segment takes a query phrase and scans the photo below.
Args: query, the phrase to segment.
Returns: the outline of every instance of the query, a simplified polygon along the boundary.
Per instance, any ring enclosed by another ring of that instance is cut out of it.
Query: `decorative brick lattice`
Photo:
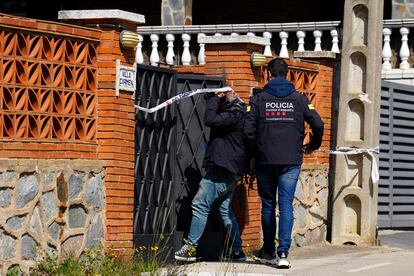
[[[289,68],[287,79],[291,81],[295,86],[296,90],[300,93],[304,95],[316,106],[317,93],[316,92],[317,83],[317,79],[318,71],[306,71],[301,69],[296,70],[292,68]],[[304,139],[305,143],[309,143],[311,134],[310,127],[306,124],[305,133],[305,137]]]
[[[290,67],[287,77],[287,79],[294,83],[296,90],[302,94],[304,94],[312,103],[316,103],[315,102],[317,78],[317,72],[300,70],[295,70],[291,68]]]
[[[4,30],[0,30],[0,138],[48,140],[82,140],[86,141],[95,140],[96,134],[96,45],[90,42],[78,41],[43,35],[29,34]]]

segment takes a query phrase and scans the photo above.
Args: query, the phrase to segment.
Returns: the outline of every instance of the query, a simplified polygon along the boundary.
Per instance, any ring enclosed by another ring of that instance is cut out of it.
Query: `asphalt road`
[[[282,273],[282,275],[321,276],[359,275],[390,276],[406,276],[414,275],[414,250],[400,250],[386,253],[379,253],[362,256],[357,254],[353,255],[343,255],[299,261],[288,271]]]
[[[324,256],[320,258],[304,259],[298,259],[296,264],[292,266],[291,270],[282,273],[282,275],[316,275],[320,276],[337,275],[359,275],[390,276],[409,276],[414,275],[414,229],[410,229],[405,231],[395,230],[385,230],[379,231],[378,237],[381,247],[372,247],[372,251],[358,251],[358,248],[348,253],[336,255],[334,251],[330,256]],[[341,250],[336,250],[337,253]]]
[[[324,244],[299,248],[295,248],[291,251],[290,258],[292,264],[292,268],[287,270],[278,269],[273,266],[262,265],[253,262],[237,263],[215,262],[201,262],[194,264],[180,267],[180,271],[185,273],[185,275],[212,276],[236,276],[274,275],[279,276],[284,275],[307,276],[372,276],[414,276],[414,231],[394,231],[387,230],[379,232],[379,238],[381,242],[381,246],[369,247],[345,246],[333,246],[329,244]]]
[[[383,230],[379,232],[378,238],[383,246],[384,245],[391,247],[394,247],[406,249],[413,249],[414,251],[414,229],[409,229],[411,230],[404,230],[406,231],[398,230]],[[413,272],[412,276],[413,274],[414,276],[414,270]]]

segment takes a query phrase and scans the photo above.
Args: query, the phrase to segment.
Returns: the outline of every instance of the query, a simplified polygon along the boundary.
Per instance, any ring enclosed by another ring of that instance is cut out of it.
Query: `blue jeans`
[[[204,178],[200,182],[198,191],[192,202],[192,219],[188,239],[193,245],[197,246],[199,240],[202,235],[205,228],[210,210],[213,204],[216,200],[220,200],[219,210],[225,227],[230,232],[230,244],[232,244],[233,251],[242,251],[242,242],[237,222],[231,207],[231,202],[236,185],[236,183],[239,177],[219,167],[214,167],[208,169]]]
[[[272,253],[275,251],[276,217],[275,212],[277,200],[276,199],[276,193],[277,191],[279,206],[279,223],[278,232],[279,244],[277,249],[277,253],[283,252],[287,254],[291,245],[291,235],[294,221],[293,214],[293,203],[296,187],[300,172],[300,165],[267,165],[261,164],[256,166],[256,174],[258,182],[258,190],[262,203],[261,215],[264,247],[265,252]]]

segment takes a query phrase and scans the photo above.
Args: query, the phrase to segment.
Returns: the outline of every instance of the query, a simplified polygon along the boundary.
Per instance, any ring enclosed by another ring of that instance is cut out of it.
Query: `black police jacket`
[[[244,132],[249,142],[254,145],[256,164],[291,165],[298,165],[303,163],[303,143],[305,126],[304,122],[308,123],[312,130],[312,137],[309,146],[311,150],[315,150],[319,148],[322,142],[323,130],[323,122],[313,106],[305,96],[297,92],[292,83],[283,78],[279,77],[269,81],[262,91],[251,98],[250,103],[250,110],[247,114],[245,121]]]
[[[243,173],[246,161],[245,148],[245,140],[243,132],[244,118],[246,114],[246,105],[238,99],[225,103],[223,109],[220,105],[220,98],[214,96],[208,100],[204,117],[204,121],[205,125],[211,128],[209,141],[207,145],[204,161],[204,167],[214,166],[218,166],[226,169],[232,173],[241,176]]]

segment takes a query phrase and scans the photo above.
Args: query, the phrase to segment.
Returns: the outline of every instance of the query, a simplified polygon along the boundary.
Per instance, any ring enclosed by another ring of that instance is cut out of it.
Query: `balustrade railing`
[[[414,27],[414,19],[406,19],[398,20],[395,19],[391,20],[384,20],[383,31],[382,70],[383,78],[414,78],[413,57],[412,50],[414,42],[413,37],[409,37],[410,29]]]
[[[340,54],[340,21],[329,21],[323,22],[276,23],[264,24],[201,25],[179,26],[146,26],[138,27],[139,41],[136,54],[136,63],[147,63],[156,66],[163,62],[169,65],[205,65],[205,44],[198,44],[198,37],[209,35],[219,36],[226,35],[235,36],[239,35],[262,36],[270,40],[270,44],[265,46],[263,54],[267,56],[277,55],[286,58],[291,57],[294,51],[329,51]],[[412,49],[414,44],[413,37],[410,37],[410,29],[414,27],[414,19],[397,20],[384,20],[383,31],[382,69],[384,78],[414,78],[413,58]],[[167,47],[159,47],[158,43],[162,41]],[[147,47],[143,47],[145,40]]]
[[[158,65],[160,62],[160,53],[161,48],[157,46],[161,35],[167,42],[167,49],[162,49],[168,52],[164,55],[165,63],[169,65],[190,65],[192,60],[190,46],[191,39],[196,39],[201,36],[210,35],[218,36],[227,35],[235,36],[244,34],[251,36],[262,36],[270,39],[271,43],[265,46],[263,54],[267,56],[272,56],[275,52],[278,56],[288,58],[293,50],[302,51],[308,50],[317,51],[322,51],[322,38],[329,49],[325,49],[339,54],[338,26],[341,21],[331,21],[327,22],[278,23],[266,24],[245,24],[223,25],[201,25],[179,26],[148,26],[138,27],[139,40],[139,44],[137,48],[136,59],[137,63],[144,63],[143,41],[148,38],[151,42],[151,51],[147,50],[149,58],[148,62],[152,65]],[[205,64],[204,49],[204,44],[193,43],[192,45],[196,45],[198,53],[196,63],[201,65]],[[181,49],[180,60],[175,59],[175,54],[174,49]],[[313,38],[308,39],[308,43],[305,43],[306,36],[311,34]],[[181,43],[180,47],[176,47],[173,43]],[[325,31],[329,36],[323,37]],[[297,37],[297,43],[295,39],[288,39],[293,37]],[[178,42],[180,37],[183,42]],[[312,47],[307,50],[306,47]]]

